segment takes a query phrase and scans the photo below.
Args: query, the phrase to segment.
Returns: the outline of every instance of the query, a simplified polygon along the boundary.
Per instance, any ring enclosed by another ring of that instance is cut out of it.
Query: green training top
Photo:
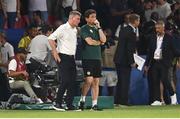
[[[100,60],[101,58],[101,49],[100,45],[96,46],[92,45],[88,45],[85,40],[85,38],[90,37],[95,40],[100,40],[98,29],[97,29],[94,27],[92,27],[86,24],[87,25],[84,25],[81,27],[80,34],[83,41],[84,45],[82,49],[82,59],[96,59]]]

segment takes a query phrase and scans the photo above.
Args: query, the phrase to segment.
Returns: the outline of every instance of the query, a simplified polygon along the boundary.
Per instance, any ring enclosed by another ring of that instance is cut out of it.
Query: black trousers
[[[115,100],[115,104],[128,105],[129,105],[128,103],[128,99],[129,89],[130,81],[131,67],[123,67],[118,64],[116,64],[115,63],[117,72],[118,80],[116,87]]]
[[[157,61],[153,61],[152,66],[151,64],[149,75],[150,75],[148,80],[149,86],[150,98],[151,104],[154,101],[159,100],[157,101],[161,101],[160,98],[160,81],[162,81],[164,88],[164,90],[167,90],[171,96],[175,93],[174,92],[170,82],[168,79],[168,74],[169,68],[164,65],[161,60]]]
[[[9,80],[8,80],[6,75],[5,74],[1,72],[1,69],[0,71],[0,101],[7,101],[11,95],[12,94],[9,84]]]
[[[76,66],[74,56],[67,55],[63,54],[59,54],[61,59],[61,61],[58,65],[58,69],[59,75],[60,84],[57,95],[56,102],[57,104],[61,105],[63,100],[63,97],[66,90],[67,92],[67,93],[65,101],[67,105],[67,107],[71,107],[72,105],[75,93],[74,91],[75,91],[76,72]]]

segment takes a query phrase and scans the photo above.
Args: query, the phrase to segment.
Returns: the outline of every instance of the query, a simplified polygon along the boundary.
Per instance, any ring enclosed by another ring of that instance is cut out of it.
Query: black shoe
[[[81,101],[80,100],[79,109],[81,109],[83,112],[84,108],[85,102]]]
[[[66,111],[63,107],[57,104],[55,105],[53,105],[53,109],[57,110],[58,111]]]
[[[91,111],[103,111],[103,109],[97,107],[99,106],[95,105],[91,108]]]
[[[81,111],[81,109],[76,108],[78,107],[73,106],[69,106],[69,108],[68,106],[66,110],[69,111]]]

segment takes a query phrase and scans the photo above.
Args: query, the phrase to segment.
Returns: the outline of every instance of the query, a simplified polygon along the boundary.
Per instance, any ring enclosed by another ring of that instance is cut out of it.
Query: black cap
[[[29,52],[24,48],[20,47],[22,48],[18,48],[16,52],[16,53],[20,53],[27,54],[31,52]]]

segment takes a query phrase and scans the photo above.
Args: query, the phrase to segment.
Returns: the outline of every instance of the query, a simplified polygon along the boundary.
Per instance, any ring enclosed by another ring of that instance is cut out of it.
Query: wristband
[[[98,30],[102,29],[103,28],[99,27]]]

